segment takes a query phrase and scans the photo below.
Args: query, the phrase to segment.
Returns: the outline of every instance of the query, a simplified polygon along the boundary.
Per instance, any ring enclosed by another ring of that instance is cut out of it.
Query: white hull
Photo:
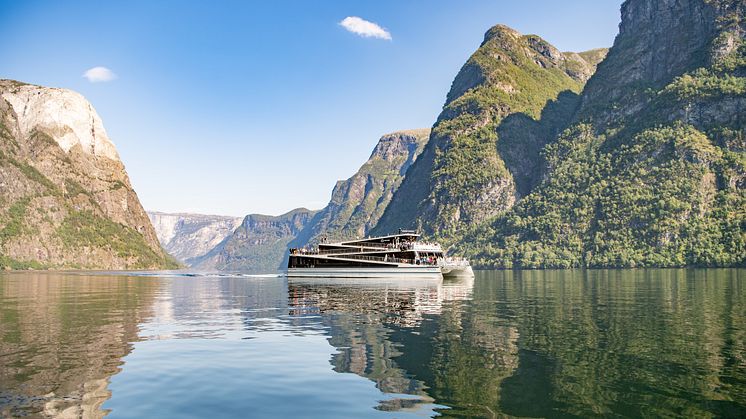
[[[362,268],[358,267],[352,268],[288,268],[287,275],[290,278],[368,278],[385,279],[408,278],[442,280],[441,268],[437,266],[414,266],[412,267],[392,267],[370,268]]]

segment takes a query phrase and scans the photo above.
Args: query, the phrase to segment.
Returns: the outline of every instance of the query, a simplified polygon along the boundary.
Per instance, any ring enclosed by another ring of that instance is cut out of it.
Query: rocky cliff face
[[[469,59],[455,78],[445,104],[422,155],[413,165],[373,232],[386,233],[401,227],[420,228],[425,233],[449,240],[465,228],[476,225],[510,208],[534,186],[541,170],[540,150],[558,130],[577,105],[577,95],[606,50],[596,50],[583,53],[563,53],[538,36],[521,34],[503,25],[497,25],[488,31],[481,46]]]
[[[167,252],[179,261],[187,266],[192,266],[195,260],[199,260],[234,232],[237,227],[241,225],[243,219],[239,217],[219,216],[195,214],[171,214],[152,211],[147,212],[160,243]]]
[[[604,61],[584,92],[581,115],[585,117],[593,116],[597,125],[614,122],[641,110],[653,92],[662,88],[676,77],[700,67],[710,65],[728,55],[740,45],[743,34],[743,2],[736,0],[684,0],[680,1],[664,0],[660,1],[626,1],[621,8],[622,20],[619,27],[620,31],[613,46],[614,54],[610,54]]]
[[[611,50],[583,91],[580,109],[572,116],[570,126],[544,148],[545,164],[542,183],[509,212],[501,214],[464,239],[458,247],[482,266],[514,267],[743,265],[746,261],[746,213],[746,169],[744,156],[746,132],[746,4],[736,0],[628,0],[623,4],[620,31]]]
[[[279,216],[271,216],[254,214],[246,216],[234,232],[204,256],[191,259],[192,267],[202,270],[216,270],[239,271],[251,273],[273,273],[284,267],[282,262],[287,256],[289,243],[299,235],[316,213],[304,208],[300,208]]]
[[[150,222],[130,184],[126,171],[95,110],[81,95],[68,90],[35,86],[8,80],[0,80],[0,205],[0,266],[16,268],[36,267],[117,269],[126,268],[159,268],[176,266],[162,251]]]
[[[293,244],[301,246],[318,241],[319,235],[325,235],[331,240],[339,240],[365,236],[376,224],[404,178],[407,171],[420,154],[429,136],[430,129],[418,129],[395,132],[382,136],[368,159],[361,167],[356,174],[346,180],[337,182],[328,205],[316,215],[304,232]]]

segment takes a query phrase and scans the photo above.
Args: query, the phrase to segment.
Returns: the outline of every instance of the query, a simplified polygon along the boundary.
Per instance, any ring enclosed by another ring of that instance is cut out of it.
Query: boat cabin
[[[424,243],[419,241],[421,235],[414,231],[408,230],[399,230],[398,234],[351,240],[333,243],[326,243],[323,239],[316,250],[298,249],[291,249],[287,268],[316,267],[363,267],[422,266],[439,266],[444,261],[444,255],[440,245],[433,243]]]

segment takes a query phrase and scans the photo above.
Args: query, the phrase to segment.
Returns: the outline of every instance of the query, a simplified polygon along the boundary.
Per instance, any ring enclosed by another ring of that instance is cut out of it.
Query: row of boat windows
[[[291,256],[288,264],[288,268],[306,268],[329,267],[379,267],[384,268],[388,266],[383,264],[370,263],[363,261],[341,261],[330,259],[322,259],[310,258]]]

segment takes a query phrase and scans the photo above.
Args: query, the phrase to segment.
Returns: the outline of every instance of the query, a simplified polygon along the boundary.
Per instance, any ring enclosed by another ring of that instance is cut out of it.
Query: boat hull
[[[462,277],[473,277],[474,275],[472,268],[468,265],[464,266],[448,267],[443,267],[442,274],[445,277],[451,278]]]
[[[290,278],[366,278],[385,279],[408,278],[440,280],[443,278],[440,267],[434,266],[417,266],[415,267],[388,267],[362,268],[358,267],[348,268],[288,268],[287,275]]]

